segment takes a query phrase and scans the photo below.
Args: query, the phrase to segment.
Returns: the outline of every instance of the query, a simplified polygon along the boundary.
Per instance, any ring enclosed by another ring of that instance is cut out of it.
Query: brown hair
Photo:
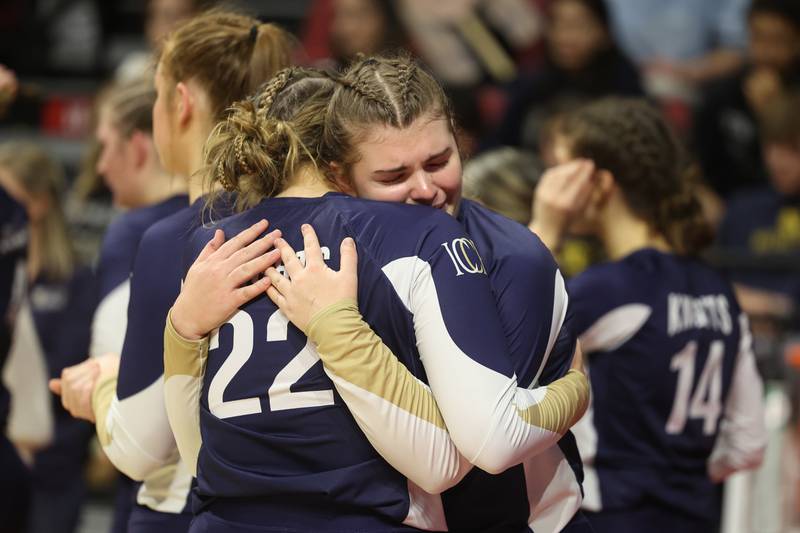
[[[75,255],[69,235],[61,203],[65,186],[65,180],[63,168],[39,146],[31,142],[13,141],[0,144],[0,166],[8,170],[15,181],[29,194],[37,198],[47,198],[50,202],[42,223],[40,244],[41,270],[51,280],[67,280],[73,273],[75,266]]]
[[[407,127],[417,119],[424,116],[445,119],[455,135],[455,126],[451,105],[440,84],[410,57],[404,54],[393,57],[386,56],[363,58],[351,65],[338,79],[339,83],[334,91],[325,120],[325,133],[322,152],[326,160],[341,163],[348,174],[351,166],[361,158],[355,149],[371,126],[391,126],[399,129]]]
[[[688,160],[683,149],[657,109],[641,99],[608,98],[594,102],[565,115],[557,125],[559,136],[567,141],[571,156],[592,159],[597,167],[610,172],[632,211],[663,236],[678,254],[694,255],[709,244],[712,237],[711,227],[704,217],[692,183],[687,172]]]
[[[175,81],[197,80],[209,93],[214,119],[221,119],[225,110],[231,103],[242,99],[255,92],[258,86],[270,79],[279,69],[289,66],[295,41],[291,35],[274,24],[262,23],[252,17],[214,9],[190,19],[181,25],[166,38],[159,59],[163,70]]]
[[[246,100],[235,103],[226,119],[218,123],[210,135],[205,147],[206,179],[208,189],[217,180],[226,190],[237,190],[237,209],[249,208],[263,198],[273,196],[284,189],[289,178],[304,165],[317,166],[326,112],[335,84],[332,78],[324,72],[314,69],[292,67],[281,71],[257,93]],[[216,195],[211,193],[207,200],[209,205],[214,204]]]
[[[464,197],[474,199],[493,210],[511,219],[526,225],[530,223],[532,212],[532,206],[535,187],[543,170],[543,165],[536,155],[527,151],[510,147],[503,147],[486,152],[469,160],[463,168]]]
[[[108,110],[113,124],[123,137],[127,138],[135,131],[140,131],[152,136],[152,112],[156,97],[156,94],[152,79],[148,77],[115,84],[104,90],[98,103],[100,108]]]
[[[800,92],[790,92],[768,103],[760,116],[761,135],[763,144],[778,144],[789,145],[800,148],[800,122],[798,118],[800,114]]]
[[[421,116],[442,117],[454,128],[449,103],[440,85],[431,76],[406,56],[391,58],[378,57],[359,60],[341,76],[334,76],[316,69],[290,68],[280,72],[254,96],[233,106],[229,116],[215,127],[206,144],[207,182],[219,181],[227,190],[238,190],[237,208],[242,209],[283,190],[289,177],[304,164],[314,164],[331,182],[336,183],[335,178],[330,171],[332,162],[341,165],[347,174],[359,157],[355,147],[370,126],[382,124],[404,129]],[[212,204],[215,198],[211,194],[207,201]]]

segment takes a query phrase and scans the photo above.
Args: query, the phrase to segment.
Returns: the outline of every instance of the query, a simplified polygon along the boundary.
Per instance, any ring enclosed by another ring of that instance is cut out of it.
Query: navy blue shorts
[[[28,470],[21,461],[14,447],[1,431],[0,434],[0,472],[2,472],[2,481],[0,485],[0,533],[20,533],[25,531],[31,492]]]
[[[613,510],[607,510],[596,513],[585,512],[587,518],[596,533],[676,533],[709,533],[717,530],[718,524],[713,521],[681,513],[673,509],[653,504],[648,504],[633,509]]]
[[[178,514],[172,513],[158,512],[137,504],[132,509],[128,525],[127,533],[185,533],[189,531],[190,524],[192,520],[192,515],[187,512]]]

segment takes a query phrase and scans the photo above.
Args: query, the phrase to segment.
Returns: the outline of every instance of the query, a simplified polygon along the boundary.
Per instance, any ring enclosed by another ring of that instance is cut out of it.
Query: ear
[[[617,186],[613,174],[607,170],[602,169],[595,172],[595,177],[596,183],[593,192],[591,202],[601,207],[605,205],[613,195],[617,189]]]
[[[333,182],[341,192],[353,196],[357,196],[356,192],[352,184],[352,181],[345,171],[344,167],[340,164],[335,162],[331,162],[328,167],[328,175],[331,176]]]
[[[193,116],[196,104],[193,92],[187,84],[183,82],[178,82],[175,88],[175,92],[177,119],[177,123],[181,126],[186,126]]]
[[[135,168],[138,170],[144,167],[147,163],[151,155],[150,153],[152,142],[149,136],[143,132],[135,129],[128,142],[133,153]]]

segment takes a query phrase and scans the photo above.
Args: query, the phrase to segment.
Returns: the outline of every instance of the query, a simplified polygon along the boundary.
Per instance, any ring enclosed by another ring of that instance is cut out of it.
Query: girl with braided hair
[[[565,115],[555,126],[554,154],[561,165],[545,173],[536,192],[534,229],[554,248],[569,227],[590,231],[600,239],[611,261],[591,267],[569,283],[575,327],[586,355],[593,392],[592,408],[574,429],[585,466],[584,509],[597,532],[679,531],[700,533],[716,530],[720,516],[718,483],[734,472],[759,466],[766,443],[762,398],[763,385],[755,366],[750,329],[728,281],[695,257],[711,237],[690,184],[681,147],[657,111],[643,101],[608,98]]]
[[[363,79],[345,78],[344,84],[315,72],[296,69],[279,75],[257,95],[235,105],[230,116],[216,127],[205,148],[210,178],[237,190],[245,211],[194,233],[185,255],[195,258],[170,314],[165,335],[165,400],[181,456],[198,470],[197,496],[203,510],[192,523],[192,531],[369,531],[382,532],[460,529],[459,523],[447,523],[445,505],[436,494],[460,481],[476,465],[497,474],[538,452],[550,451],[583,409],[583,373],[572,370],[546,387],[520,388],[483,260],[461,224],[442,210],[357,199],[338,192],[352,187],[340,171],[353,162],[339,149],[340,131],[327,131],[344,98],[361,95],[357,103],[392,120],[409,120],[398,114],[412,105],[434,112],[424,95],[398,92],[388,99]],[[295,282],[304,277],[303,260],[313,272],[326,276],[325,264],[342,265],[344,277],[322,280],[328,291],[337,291],[331,320],[320,320],[321,331],[264,296],[249,301],[251,291],[289,282],[278,272],[282,270]],[[240,247],[264,229],[251,226],[266,215],[285,237],[277,241],[284,264],[253,284],[242,286],[229,278],[250,279],[257,271],[238,266],[252,255]],[[526,498],[524,516],[505,516],[481,530],[526,531],[529,511]],[[436,163],[457,153],[449,139],[435,155]],[[421,75],[414,68],[396,77],[412,87]],[[572,356],[574,340],[554,337],[543,343],[566,344]],[[245,231],[222,245],[221,228],[229,236]],[[380,78],[392,84],[394,70]],[[525,481],[513,473],[523,494]],[[524,385],[536,379],[534,368]],[[472,505],[494,505],[488,500]]]
[[[155,79],[157,98],[148,111],[152,116],[156,149],[167,171],[188,184],[189,207],[184,197],[182,209],[149,228],[142,236],[132,267],[127,325],[121,350],[104,357],[98,377],[86,384],[73,384],[85,401],[76,411],[78,415],[96,422],[98,437],[105,453],[116,467],[135,480],[143,482],[135,496],[136,503],[128,525],[128,532],[178,532],[187,530],[192,516],[188,504],[192,476],[180,461],[166,414],[163,397],[163,330],[168,310],[178,293],[181,280],[181,255],[177,251],[192,229],[201,225],[204,204],[202,181],[198,173],[203,165],[202,146],[215,123],[224,117],[226,107],[251,93],[280,69],[289,65],[293,40],[289,34],[278,27],[236,13],[214,10],[188,20],[167,37],[160,52]],[[218,216],[231,208],[223,198],[216,205]],[[259,241],[256,245],[263,252],[270,241]]]
[[[366,198],[432,206],[452,215],[471,232],[472,239],[434,241],[448,269],[455,267],[456,278],[489,277],[503,330],[517,382],[529,386],[557,384],[573,362],[575,343],[569,330],[564,283],[548,250],[524,227],[461,198],[461,164],[446,96],[432,77],[407,58],[365,58],[336,80],[326,81],[331,87],[318,104],[300,108],[308,132],[301,136],[317,164],[337,189]],[[484,411],[496,400],[464,389],[492,391],[492,379],[479,372],[474,383],[456,370],[461,363],[432,357],[422,359],[439,406],[427,390],[419,390],[416,371],[397,362],[408,362],[403,352],[390,353],[390,337],[377,338],[367,327],[358,332],[360,361],[388,369],[372,387],[350,381],[355,359],[321,351],[324,366],[356,421],[380,454],[411,481],[424,488],[409,501],[409,523],[425,529],[528,531],[531,526],[544,531],[586,530],[578,511],[580,505],[579,460],[574,441],[569,434],[555,447],[518,448],[519,454],[508,454],[498,442],[482,450],[473,439],[476,433],[493,435],[493,417]],[[217,173],[239,191],[240,199],[255,193],[248,205],[281,189],[262,177],[278,172],[261,153],[243,149],[246,165],[237,162],[237,136],[227,136],[213,147],[228,146],[235,156]],[[205,315],[202,297],[213,292],[215,301],[225,301],[225,293],[214,289],[214,279],[209,269],[188,278],[186,287],[199,287],[196,300],[182,293],[183,303],[177,310],[196,309]],[[346,307],[321,320],[313,342],[338,341],[349,336],[334,333],[340,316],[350,325],[362,324],[356,311]],[[196,316],[177,326],[201,335],[222,324],[240,301],[235,293],[217,320]],[[464,482],[440,497],[437,493],[457,484],[471,467],[451,469],[455,457],[499,474],[524,459],[524,464],[495,477],[473,468]],[[443,400],[447,405],[441,412],[453,437],[429,429],[431,413],[438,413]],[[303,291],[319,297],[315,300],[336,302],[340,294],[330,295],[330,288],[342,285],[332,282]],[[281,309],[302,331],[314,335],[301,317],[278,300]],[[260,147],[275,147],[282,154],[290,147],[259,135]],[[382,398],[381,391],[395,391],[389,403],[364,401],[364,394]],[[253,135],[252,118],[237,113],[245,119],[238,127],[241,134]],[[291,85],[282,92],[281,102],[297,102],[296,90]],[[496,353],[485,364],[509,367],[503,353]],[[407,422],[409,431],[385,426],[388,418]],[[174,424],[178,444],[200,440],[191,436],[191,422],[183,440]],[[196,458],[198,443],[181,454]],[[236,171],[246,166],[257,172],[251,175]],[[577,407],[575,400],[566,400],[567,411]],[[403,406],[403,414],[394,414],[393,405]],[[392,223],[401,231],[405,230],[399,220]],[[180,409],[181,401],[167,403]],[[425,335],[424,327],[414,334]],[[261,164],[251,163],[257,155]],[[558,429],[562,435],[569,424]]]

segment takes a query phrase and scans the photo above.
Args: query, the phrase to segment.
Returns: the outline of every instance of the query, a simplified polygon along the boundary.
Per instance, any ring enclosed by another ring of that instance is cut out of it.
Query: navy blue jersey
[[[104,237],[97,267],[98,304],[93,326],[92,343],[90,349],[91,355],[101,355],[109,352],[120,353],[124,337],[129,291],[129,281],[140,239],[146,230],[155,222],[174,213],[187,205],[189,199],[184,195],[177,195],[156,204],[132,210],[118,217],[110,226]]]
[[[132,272],[127,326],[117,387],[117,399],[123,400],[143,390],[163,375],[163,332],[167,314],[179,293],[184,266],[181,254],[174,251],[181,249],[194,230],[203,224],[205,200],[201,198],[193,203],[153,224],[144,234],[138,247]],[[230,207],[218,207],[213,214],[217,219],[230,213]]]
[[[389,466],[371,446],[340,399],[308,340],[263,296],[246,305],[212,336],[200,403],[201,448],[198,463],[198,494],[207,509],[241,523],[294,526],[296,531],[396,531],[409,516],[411,501],[409,482]],[[419,278],[432,277],[447,332],[457,346],[468,351],[471,361],[502,376],[514,375],[507,353],[503,332],[481,259],[459,223],[441,212],[425,207],[366,201],[332,193],[316,199],[269,198],[250,211],[226,219],[218,226],[232,236],[264,217],[298,250],[303,248],[298,226],[307,222],[316,228],[328,265],[338,269],[340,243],[347,235],[355,238],[359,253],[359,308],[365,320],[408,369],[421,380],[427,380],[418,353],[408,288]],[[214,228],[203,229],[193,235],[188,255],[192,260],[212,237]]]
[[[96,303],[94,275],[86,268],[79,268],[67,282],[56,282],[41,278],[34,281],[28,289],[28,300],[38,341],[45,361],[49,378],[59,378],[63,369],[84,361],[89,348],[91,319]],[[51,395],[51,403],[54,425],[53,441],[48,446],[35,454],[33,472],[35,488],[44,489],[56,489],[71,485],[74,478],[83,476],[83,468],[88,455],[88,447],[93,431],[92,425],[85,421],[73,418],[62,406],[59,396]]]
[[[126,329],[129,292],[129,281],[140,239],[146,230],[154,223],[186,206],[188,199],[186,195],[177,195],[156,204],[132,210],[119,216],[110,226],[104,237],[96,271],[98,304],[93,318],[91,340],[89,352],[93,357],[109,353],[121,353]],[[127,493],[118,497],[117,502],[126,504],[132,500],[135,486],[127,477],[120,482],[118,491]],[[117,504],[114,531],[118,533],[126,522],[131,508]]]
[[[716,492],[709,476],[709,459],[733,396],[734,374],[746,365],[754,370],[749,344],[749,329],[728,282],[716,272],[698,261],[646,248],[617,261],[592,267],[570,282],[571,305],[587,360],[593,394],[593,407],[575,429],[587,469],[585,483],[587,509],[631,509],[645,502],[654,502],[704,519],[719,512]],[[745,387],[760,387],[760,377],[752,371]]]
[[[470,200],[463,200],[457,217],[477,247],[487,271],[520,386],[546,385],[565,375],[571,364],[577,338],[571,328],[566,290],[558,266],[547,247],[528,228]],[[544,521],[544,514],[557,514],[560,520],[568,520],[580,504],[581,461],[572,435],[568,434],[561,442],[562,454],[555,451],[539,455],[499,475],[492,476],[475,467],[460,484],[442,495],[449,530],[482,531],[503,525],[515,531],[527,530],[528,525],[535,526],[537,518]],[[559,501],[546,501],[542,493],[549,485],[551,493],[558,486]],[[558,465],[566,459],[576,475],[561,471],[556,475]],[[539,527],[560,527],[563,523],[542,522]]]
[[[9,308],[17,265],[24,258],[27,251],[27,216],[24,207],[11,198],[4,189],[0,188],[0,370],[4,367],[10,344],[10,320],[7,314]],[[9,410],[9,401],[8,392],[0,382],[0,430],[4,430]]]
[[[179,293],[183,271],[182,255],[174,253],[203,222],[205,200],[201,198],[183,209],[153,224],[144,234],[138,248],[131,278],[127,325],[115,395],[107,415],[107,439],[101,439],[104,450],[115,466],[135,479],[144,479],[143,486],[138,495],[138,502],[159,513],[143,513],[147,520],[157,520],[160,513],[165,528],[185,529],[186,519],[176,515],[186,507],[191,475],[179,466],[174,439],[165,413],[163,395],[163,332],[168,312]],[[217,217],[231,210],[221,202],[212,214]],[[149,412],[148,418],[141,418],[141,412]]]

